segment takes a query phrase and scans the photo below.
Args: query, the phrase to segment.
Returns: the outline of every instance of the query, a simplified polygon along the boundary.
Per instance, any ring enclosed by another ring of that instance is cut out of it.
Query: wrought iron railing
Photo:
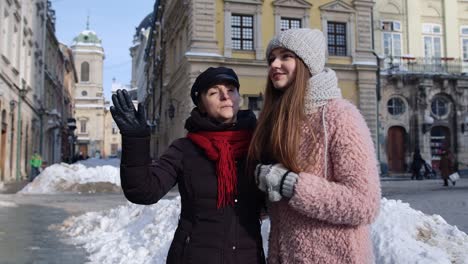
[[[383,61],[384,63],[380,66],[384,68],[383,69],[391,71],[397,71],[415,73],[450,73],[454,74],[461,73],[468,73],[468,60],[459,59],[446,57],[420,57],[400,56],[398,57],[388,57]]]

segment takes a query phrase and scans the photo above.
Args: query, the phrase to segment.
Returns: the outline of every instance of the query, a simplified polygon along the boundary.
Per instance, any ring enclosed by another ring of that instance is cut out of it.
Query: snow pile
[[[70,217],[58,228],[71,237],[73,243],[82,245],[90,254],[90,262],[96,263],[164,263],[177,224],[180,210],[180,197],[170,200],[162,200],[155,205],[145,206],[130,204],[106,211],[88,213],[78,217]],[[449,225],[439,215],[429,216],[410,208],[408,204],[393,200],[388,200],[384,198],[381,202],[381,213],[372,228],[372,236],[377,264],[410,263],[454,263],[459,264],[468,263],[468,236],[454,227]],[[266,250],[267,240],[270,224],[269,220],[265,220],[262,225],[262,233]]]
[[[381,210],[380,215],[373,226],[372,233],[372,237],[376,259],[376,263],[436,263],[441,264],[460,263],[468,263],[468,235],[461,231],[456,227],[449,225],[440,215],[434,215],[430,216],[411,208],[409,204],[394,200],[388,200],[383,198],[381,202]]]
[[[178,221],[180,209],[180,196],[170,200],[160,200],[157,204],[149,206],[136,205],[130,203],[126,206],[121,206],[117,208],[101,212],[90,212],[78,217],[70,217],[57,228],[73,238],[72,243],[83,245],[84,248],[91,254],[90,259],[91,263],[166,263],[165,259],[171,243]]]
[[[99,160],[100,163],[92,160],[89,163],[90,167],[77,163],[70,165],[65,163],[55,164],[48,167],[37,176],[34,181],[25,186],[19,193],[26,194],[51,194],[65,192],[83,193],[108,192],[120,192],[121,189],[119,168],[114,166],[105,165],[101,166],[106,160]]]

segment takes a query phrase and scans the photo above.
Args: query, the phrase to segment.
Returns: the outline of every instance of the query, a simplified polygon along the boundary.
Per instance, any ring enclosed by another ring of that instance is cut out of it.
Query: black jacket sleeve
[[[149,154],[150,150],[150,138],[146,137],[142,138],[122,136],[122,156],[120,169],[121,183],[123,191],[125,196],[130,202],[138,204],[152,204],[157,202],[177,183],[177,177],[182,170],[182,162],[183,154],[181,149],[175,142],[171,144],[164,154],[156,161],[152,162]]]

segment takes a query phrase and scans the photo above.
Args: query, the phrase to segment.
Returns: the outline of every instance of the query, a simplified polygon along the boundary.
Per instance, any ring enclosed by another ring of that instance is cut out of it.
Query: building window
[[[431,36],[424,36],[424,53],[426,58],[433,58],[431,57],[440,58],[441,56],[441,37]]]
[[[468,62],[468,36],[467,38],[463,38],[462,41],[462,46],[463,60],[464,62]]]
[[[249,96],[248,99],[248,109],[251,110],[256,111],[261,110],[260,102],[259,97],[255,96]]]
[[[293,18],[289,18],[281,17],[280,26],[280,30],[282,31],[290,29],[294,29],[301,28],[301,19]]]
[[[86,133],[87,129],[87,127],[86,129],[87,121],[85,120],[80,120],[80,132],[82,133]]]
[[[111,155],[117,155],[118,149],[118,144],[111,144]]]
[[[395,97],[393,97],[388,101],[387,106],[388,112],[392,115],[400,115],[404,113],[405,111],[405,106],[404,102],[401,98]]]
[[[20,47],[18,46],[20,46],[18,42],[19,41],[18,36],[19,38],[19,29],[17,25],[14,25],[13,30],[13,38],[9,45],[11,45],[11,60],[13,67],[14,67],[18,70],[19,70],[18,65],[19,58],[18,54]]]
[[[329,55],[334,56],[347,56],[347,51],[346,53],[347,48],[346,29],[346,23],[334,22],[330,22],[330,20],[327,24],[328,42],[328,49]]]
[[[383,35],[383,46],[384,52],[386,59],[387,57],[396,58],[401,57],[402,53],[402,48],[401,50],[402,44],[401,35],[400,33],[396,33],[384,32]]]
[[[442,57],[442,30],[440,25],[434,24],[423,24],[423,31],[424,53],[426,58],[434,58],[432,57],[438,58]]]
[[[112,121],[112,134],[118,134],[119,132],[119,130],[115,122]]]
[[[401,31],[401,23],[398,21],[382,21],[381,25],[381,29],[384,31]]]
[[[10,25],[10,21],[12,20],[7,10],[4,10],[3,15],[3,20],[1,25],[2,27],[2,33],[1,31],[2,39],[2,53],[5,57],[9,57],[9,51],[10,45],[8,45],[10,40],[11,40],[11,35],[10,37],[11,32]]]
[[[447,115],[448,113],[448,102],[445,98],[441,97],[438,97],[434,99],[431,104],[431,108],[432,114],[439,118],[441,118]]]
[[[402,36],[400,32],[401,30],[401,23],[398,21],[382,21],[383,41],[383,52],[386,57],[391,57],[393,58],[402,56]]]
[[[464,26],[462,27],[461,28],[461,36],[462,54],[462,58],[465,63],[467,63],[468,61],[468,26]]]
[[[81,65],[81,81],[84,82],[88,82],[89,80],[90,66],[88,62],[83,62]]]
[[[253,50],[253,16],[247,15],[237,15],[233,14],[231,19],[232,35],[232,48],[239,50]]]

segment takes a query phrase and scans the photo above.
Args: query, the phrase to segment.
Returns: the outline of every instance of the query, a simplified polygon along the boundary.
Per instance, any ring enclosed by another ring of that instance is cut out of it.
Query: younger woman
[[[295,29],[282,32],[271,40],[266,51],[269,68],[264,107],[259,118],[249,151],[249,164],[259,163],[256,170],[257,184],[259,189],[266,193],[270,202],[269,211],[271,222],[268,260],[269,264],[283,263],[360,264],[373,263],[372,246],[369,233],[370,226],[378,213],[380,198],[380,190],[376,159],[370,132],[362,116],[353,104],[341,98],[341,94],[334,71],[325,67],[327,45],[323,33],[318,30],[304,29]]]

